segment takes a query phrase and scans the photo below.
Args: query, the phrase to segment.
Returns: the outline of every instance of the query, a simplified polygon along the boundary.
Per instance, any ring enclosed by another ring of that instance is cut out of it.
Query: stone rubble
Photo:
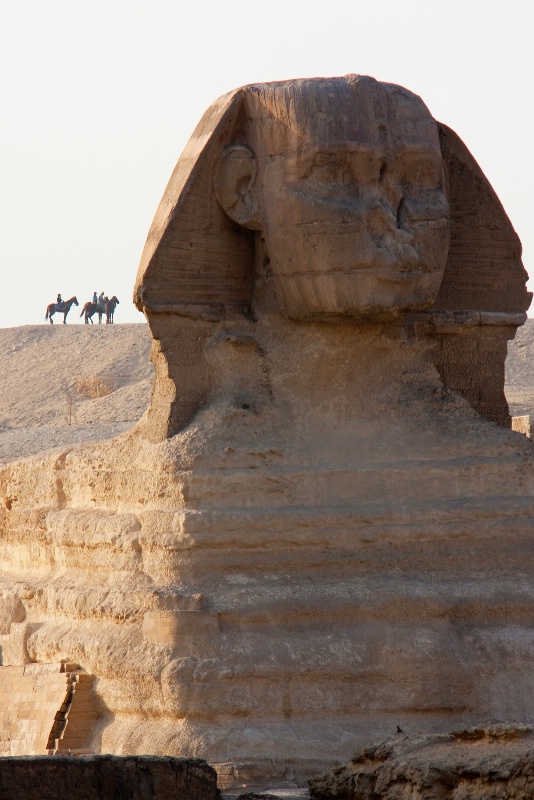
[[[310,793],[313,800],[531,800],[534,796],[534,735],[531,726],[496,724],[491,726],[472,728],[451,733],[407,736],[401,733],[390,740],[358,750],[348,764],[309,781]]]

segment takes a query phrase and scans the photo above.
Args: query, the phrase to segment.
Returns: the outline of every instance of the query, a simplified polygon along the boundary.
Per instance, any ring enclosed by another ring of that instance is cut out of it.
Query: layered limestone
[[[222,786],[304,778],[351,755],[357,743],[393,733],[398,723],[411,731],[445,731],[468,722],[533,717],[534,596],[530,553],[534,504],[534,452],[531,440],[511,431],[503,384],[506,344],[524,318],[528,300],[518,238],[481,171],[455,134],[435,122],[420,99],[401,88],[352,76],[246,87],[219,100],[207,112],[178,164],[149,234],[137,282],[136,301],[145,311],[151,329],[156,376],[150,408],[135,429],[107,443],[58,451],[5,467],[1,474],[2,647],[22,663],[74,662],[94,678],[102,716],[91,745],[100,752],[167,754],[200,757],[218,765]]]

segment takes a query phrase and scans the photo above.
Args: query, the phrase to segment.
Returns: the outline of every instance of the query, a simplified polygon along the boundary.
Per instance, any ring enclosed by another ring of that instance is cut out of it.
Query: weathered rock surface
[[[0,797],[5,800],[62,800],[69,796],[78,800],[218,800],[220,796],[216,783],[216,773],[209,765],[200,760],[163,757],[132,756],[123,758],[109,755],[80,757],[56,755],[52,757],[0,758]]]
[[[534,737],[529,726],[492,725],[487,727],[464,730],[448,735],[407,736],[401,733],[393,739],[357,752],[349,763],[309,782],[311,797],[315,800],[433,800],[528,800],[534,796]]]
[[[313,360],[315,381],[309,382],[310,361],[289,363],[283,382],[272,368],[278,398],[258,408],[258,397],[248,393],[238,405],[231,395],[208,406],[193,426],[167,442],[152,445],[133,431],[107,443],[11,465],[2,471],[1,548],[4,630],[23,663],[72,660],[98,679],[96,690],[109,712],[98,746],[104,751],[204,755],[218,763],[247,761],[258,766],[226,770],[229,784],[239,777],[254,783],[268,775],[306,777],[343,757],[356,741],[403,726],[445,728],[453,721],[533,714],[530,688],[532,579],[529,551],[532,538],[532,448],[527,438],[485,422],[442,387],[430,367],[418,378],[404,344],[387,343],[381,361],[367,362],[371,332],[362,335],[358,356],[369,366],[352,377],[351,361],[334,360],[335,341],[308,339],[306,348]],[[334,403],[327,388],[332,379],[345,388]],[[345,396],[357,398],[357,414],[347,410]],[[320,336],[346,336],[340,326]],[[408,368],[415,381],[407,385],[401,374]]]
[[[478,166],[456,137],[433,119],[419,98],[401,88],[353,76],[246,88],[221,99],[208,111],[178,165],[148,238],[135,294],[153,333],[156,375],[150,408],[135,428],[109,442],[62,449],[0,470],[1,636],[11,664],[71,662],[94,677],[103,715],[88,744],[101,752],[178,754],[205,758],[217,766],[222,787],[306,778],[349,756],[356,744],[387,735],[399,724],[409,730],[440,732],[490,719],[534,718],[534,561],[531,557],[534,511],[534,451],[532,441],[509,430],[503,389],[505,349],[529,303],[517,236]]]

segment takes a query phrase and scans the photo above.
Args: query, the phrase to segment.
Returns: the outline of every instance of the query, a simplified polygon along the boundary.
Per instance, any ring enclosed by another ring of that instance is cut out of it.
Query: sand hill
[[[116,324],[112,326],[46,325],[0,329],[0,462],[19,459],[53,447],[111,438],[134,425],[148,406],[153,373],[153,368],[149,358],[151,338],[147,324]]]
[[[147,324],[116,324],[112,326],[30,326],[0,329],[0,373],[3,377],[0,387],[0,460],[4,462],[26,457],[53,447],[112,438],[135,424],[148,406],[154,367],[149,360],[150,336]],[[528,320],[509,347],[507,363],[507,395],[512,415],[534,413],[534,320]]]

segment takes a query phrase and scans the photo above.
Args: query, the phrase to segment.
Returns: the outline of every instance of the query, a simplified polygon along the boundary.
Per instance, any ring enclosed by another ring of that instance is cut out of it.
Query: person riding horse
[[[62,299],[61,294],[58,294],[55,302],[48,304],[46,311],[45,320],[49,320],[52,325],[54,320],[52,318],[55,313],[63,313],[63,323],[66,324],[66,318],[73,304],[74,305],[78,306],[78,299],[74,296],[65,301]]]

